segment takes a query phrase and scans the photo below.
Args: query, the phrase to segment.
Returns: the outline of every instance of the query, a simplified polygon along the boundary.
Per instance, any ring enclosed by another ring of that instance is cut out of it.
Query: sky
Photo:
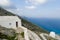
[[[36,18],[60,18],[60,0],[0,0],[0,6],[11,12],[12,12],[21,16],[29,17]]]

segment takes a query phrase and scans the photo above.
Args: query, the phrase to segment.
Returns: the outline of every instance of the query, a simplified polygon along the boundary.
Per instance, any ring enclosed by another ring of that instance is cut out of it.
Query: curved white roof
[[[56,34],[55,36],[55,32],[51,31],[53,32],[50,32],[49,36],[50,36],[54,38],[55,38]]]

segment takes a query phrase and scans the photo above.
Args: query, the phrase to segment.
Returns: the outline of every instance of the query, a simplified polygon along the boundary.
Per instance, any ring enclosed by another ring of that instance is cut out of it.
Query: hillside
[[[12,13],[5,10],[6,9],[0,8],[0,16],[18,16],[22,21],[22,26],[23,26],[37,33],[40,32],[45,33],[49,33],[47,31],[41,28],[36,25],[35,25],[28,21],[24,19],[18,15]]]
[[[39,35],[40,38],[43,40],[43,37],[41,38],[41,36],[43,36],[47,38],[45,39],[56,40],[53,38],[49,37],[49,32],[46,30],[34,24],[23,18],[18,15],[12,13],[7,11],[8,10],[6,10],[2,8],[0,8],[0,16],[18,16],[20,18],[22,22],[22,26],[23,26],[34,32],[38,35]],[[5,28],[1,26],[0,27],[0,39],[3,38],[10,40],[14,40],[15,36],[16,36],[15,31],[16,30],[12,29]],[[2,32],[3,29],[4,32]],[[6,35],[7,32],[8,35]],[[58,35],[57,38],[59,37]],[[10,31],[11,30],[13,31]],[[45,36],[45,34],[46,34],[46,35]],[[13,35],[13,36],[12,37],[12,35]],[[48,35],[48,36],[47,37],[47,35]]]

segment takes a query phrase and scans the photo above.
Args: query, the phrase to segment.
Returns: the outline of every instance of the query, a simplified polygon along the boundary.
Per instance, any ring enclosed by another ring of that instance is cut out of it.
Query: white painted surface
[[[22,26],[19,28],[22,28],[24,31],[24,39],[27,40],[31,40],[29,39],[36,40],[41,40],[39,36],[35,33]]]
[[[56,37],[55,32],[50,32],[49,36],[52,36],[50,37],[55,38]]]
[[[45,36],[48,36],[48,34],[42,33],[39,35],[44,39],[42,40],[47,40]]]
[[[27,28],[26,28],[22,26],[20,28],[19,26],[17,30],[18,32],[16,33],[20,33],[20,29],[23,29],[24,35],[24,40],[30,40],[28,36],[28,32]],[[18,39],[20,39],[19,36]]]
[[[41,40],[39,36],[35,33],[29,30],[26,31],[28,31],[28,35],[30,39],[35,40]]]
[[[24,31],[25,40],[30,40],[28,36],[28,30],[26,28]]]
[[[16,22],[18,22],[18,25],[20,28],[21,24],[21,20],[16,16],[0,16],[0,25],[4,27],[11,28],[16,28]]]

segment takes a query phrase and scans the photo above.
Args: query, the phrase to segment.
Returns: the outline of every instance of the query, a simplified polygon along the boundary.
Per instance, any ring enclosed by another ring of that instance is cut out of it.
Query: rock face
[[[0,26],[0,33],[2,33],[6,35],[13,36],[15,36],[12,34],[15,34],[15,30],[6,28]]]
[[[10,40],[10,39],[15,37],[15,30],[13,29],[3,28],[5,27],[0,26],[0,40],[4,40],[9,39]]]

